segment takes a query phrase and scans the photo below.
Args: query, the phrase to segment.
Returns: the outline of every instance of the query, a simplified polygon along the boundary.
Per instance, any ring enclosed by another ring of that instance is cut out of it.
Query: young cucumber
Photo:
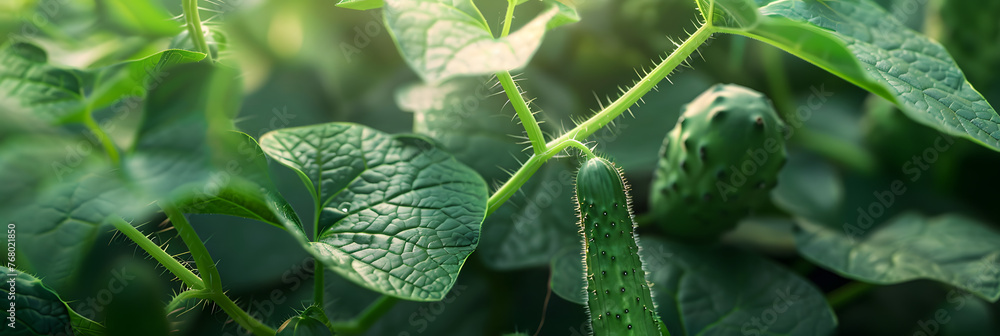
[[[579,216],[584,234],[588,311],[595,336],[623,335],[669,335],[656,313],[636,241],[627,184],[621,172],[610,161],[600,158],[593,158],[584,163],[578,171],[576,188]]]

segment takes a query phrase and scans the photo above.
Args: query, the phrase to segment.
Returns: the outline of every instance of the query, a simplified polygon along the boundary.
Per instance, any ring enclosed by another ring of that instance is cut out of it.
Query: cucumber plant
[[[1000,183],[993,170],[1000,147],[1000,116],[964,75],[943,45],[912,29],[873,0],[701,0],[655,4],[671,8],[643,16],[643,26],[674,29],[636,38],[658,47],[680,31],[673,24],[695,18],[693,30],[616,95],[591,104],[579,92],[607,92],[648,55],[622,41],[621,22],[591,18],[643,11],[650,1],[473,0],[348,0],[233,3],[203,0],[41,0],[0,4],[0,218],[8,227],[8,256],[4,279],[13,333],[103,335],[129,331],[121,302],[110,304],[135,266],[166,269],[162,297],[143,298],[142,315],[170,325],[151,328],[165,334],[255,334],[496,335],[538,323],[535,335],[592,330],[599,335],[789,334],[910,333],[936,308],[960,317],[989,316],[1000,294],[996,263],[1000,241],[987,200]],[[919,279],[920,294],[949,290],[901,321],[866,323],[843,309],[872,303],[859,299],[871,290]],[[857,135],[857,119],[894,123],[889,129],[926,138],[917,149],[892,143],[898,136]],[[763,70],[674,73],[698,50],[714,68]],[[949,10],[945,21],[928,14],[929,29],[951,46],[968,44],[939,25],[956,21]],[[132,257],[136,247],[153,260],[109,269],[102,260]],[[549,289],[563,299],[541,300],[543,278],[531,269],[548,265]],[[713,82],[741,82],[712,87],[682,108],[684,90],[698,91]],[[965,324],[934,321],[944,333],[970,334]],[[573,231],[572,191],[576,189],[581,232]],[[627,168],[637,197],[635,213],[623,171],[612,160]],[[989,69],[996,61],[965,55],[959,62],[981,62],[975,69]],[[806,62],[786,62],[784,54],[748,52],[777,48]],[[604,151],[606,145],[636,135],[642,139]],[[573,180],[574,156],[588,157]],[[567,314],[527,309],[541,304]],[[912,123],[890,122],[886,115],[910,118]],[[874,155],[886,148],[913,153]],[[595,152],[628,160],[597,159]],[[941,0],[930,11],[959,0]],[[934,218],[907,209],[929,209]],[[875,324],[892,331],[864,329]]]

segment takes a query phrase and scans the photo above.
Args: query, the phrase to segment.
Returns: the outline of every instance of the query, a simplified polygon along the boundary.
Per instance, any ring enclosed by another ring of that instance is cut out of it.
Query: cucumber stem
[[[636,84],[615,101],[587,120],[581,123],[571,130],[542,146],[532,146],[537,150],[488,200],[487,215],[493,213],[505,202],[550,158],[569,146],[580,148],[590,157],[594,157],[593,153],[580,142],[612,121],[638,101],[686,59],[718,29],[710,25],[702,25],[683,43]],[[530,125],[522,120],[526,128]],[[538,147],[544,150],[538,152]],[[509,94],[512,92],[505,87]],[[533,124],[537,127],[537,123],[531,122]]]
[[[205,289],[205,285],[203,281],[189,269],[175,259],[130,224],[121,218],[113,215],[109,220],[113,226],[150,255],[185,284],[193,289],[198,290]]]
[[[192,42],[199,52],[206,54],[206,59],[212,61],[213,57],[206,41],[199,13],[198,0],[182,0],[182,9],[184,16],[187,29]]]

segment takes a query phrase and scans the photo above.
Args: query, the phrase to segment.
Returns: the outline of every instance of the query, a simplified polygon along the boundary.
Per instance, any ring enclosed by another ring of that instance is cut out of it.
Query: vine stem
[[[206,288],[214,292],[219,293],[223,293],[221,281],[217,268],[207,249],[197,233],[179,210],[170,205],[163,204],[161,207],[176,230],[184,243],[188,246],[190,252],[195,261],[196,266],[200,274],[206,278],[202,280]]]
[[[200,18],[198,0],[182,0],[182,8],[188,32],[192,42],[199,52],[206,54],[206,58],[210,61],[213,59],[205,37],[204,32]]]
[[[533,149],[534,154],[545,152],[546,148],[544,137],[539,125],[529,107],[523,97],[520,89],[514,81],[509,71],[498,71],[496,75],[516,112],[525,130]],[[517,0],[508,0],[508,6],[506,12],[502,30],[500,37],[504,37],[508,36],[513,18],[513,11],[517,4]]]
[[[570,146],[579,148],[590,157],[594,157],[593,153],[585,146],[581,142],[598,130],[605,126],[633,105],[652,89],[703,44],[713,33],[717,32],[717,28],[709,24],[705,24],[700,27],[674,51],[660,62],[655,68],[640,79],[638,83],[628,90],[620,97],[593,116],[562,135],[543,146],[544,150],[533,155],[489,198],[487,207],[487,216],[495,211],[515,193],[546,161],[564,149]],[[527,123],[522,122],[527,128]]]
[[[191,289],[182,292],[173,297],[166,307],[166,310],[168,314],[176,310],[181,307],[184,302],[191,299],[211,299],[211,291],[203,289]]]
[[[88,108],[84,122],[85,126],[90,130],[102,145],[113,165],[117,166],[120,161],[119,153],[116,147],[106,132],[97,124]]]
[[[522,96],[519,88],[508,71],[501,71],[496,74],[503,88],[511,102],[521,122],[525,129],[533,149],[534,154],[538,154],[546,151],[547,147],[544,141],[544,137],[541,131],[540,127]]]
[[[370,305],[358,316],[352,320],[339,322],[330,322],[331,329],[339,333],[356,334],[363,333],[383,315],[391,309],[399,300],[394,297],[383,295]]]
[[[200,274],[206,278],[202,280],[204,288],[209,292],[205,295],[213,301],[235,321],[244,328],[257,335],[275,335],[275,331],[254,318],[232,301],[225,293],[222,287],[221,279],[216,265],[200,237],[180,211],[171,205],[167,204],[160,205],[177,231],[182,240],[188,247]]]
[[[517,4],[517,0],[508,0],[508,6],[506,10],[504,23],[502,28],[501,37],[506,37],[509,33],[513,16],[514,9]]]
[[[524,163],[520,169],[511,176],[488,200],[487,216],[493,213],[521,187],[546,161],[565,149],[569,147],[574,147],[581,150],[588,158],[593,158],[597,156],[591,150],[578,140],[569,139],[549,147],[545,152],[531,156],[528,161]]]
[[[117,216],[113,216],[108,219],[114,227],[135,243],[188,286],[196,290],[205,289],[204,282],[188,268],[183,265],[163,250],[129,223]]]

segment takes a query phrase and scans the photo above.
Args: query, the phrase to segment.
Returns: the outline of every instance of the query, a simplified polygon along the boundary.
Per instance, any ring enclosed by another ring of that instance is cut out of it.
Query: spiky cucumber
[[[584,234],[588,311],[592,328],[595,336],[628,335],[669,335],[656,313],[637,244],[627,183],[622,172],[610,162],[602,158],[591,158],[583,164],[577,174],[576,195],[581,228]]]
[[[768,198],[769,191],[777,184],[777,175],[786,160],[785,137],[787,126],[778,116],[770,102],[763,94],[741,86],[729,84],[713,86],[684,107],[684,111],[677,124],[664,140],[651,194],[651,211],[662,229],[670,236],[695,240],[710,240],[733,228],[739,220]]]

